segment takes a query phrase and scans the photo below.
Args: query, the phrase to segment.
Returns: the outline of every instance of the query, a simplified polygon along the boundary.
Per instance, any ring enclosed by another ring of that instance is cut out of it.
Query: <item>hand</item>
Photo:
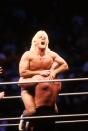
[[[56,76],[56,72],[55,74],[54,70],[51,70],[49,77],[49,80],[53,80]]]
[[[40,71],[39,75],[40,73],[40,75],[45,77],[49,76],[51,71],[49,70],[42,70],[44,71]]]
[[[0,92],[0,99],[2,99],[4,97],[5,93],[4,91],[2,92]]]

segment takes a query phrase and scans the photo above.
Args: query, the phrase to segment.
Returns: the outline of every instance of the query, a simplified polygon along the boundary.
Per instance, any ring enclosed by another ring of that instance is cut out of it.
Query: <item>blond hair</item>
[[[37,32],[32,39],[31,44],[30,51],[35,51],[36,44],[37,38],[40,34],[41,36],[41,33],[45,33],[44,34],[46,38],[46,43],[47,45],[46,50],[49,49],[47,50],[51,50],[48,48],[49,40],[48,36],[46,32],[42,30],[41,30]]]

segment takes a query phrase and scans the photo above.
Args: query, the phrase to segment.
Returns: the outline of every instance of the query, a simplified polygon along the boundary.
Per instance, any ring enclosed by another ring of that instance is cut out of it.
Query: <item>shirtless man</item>
[[[19,83],[22,82],[26,82],[45,80],[51,80],[56,78],[58,74],[59,74],[69,69],[66,61],[56,53],[52,51],[48,48],[49,40],[47,33],[45,31],[39,30],[34,36],[32,40],[32,42],[30,50],[25,52],[22,56],[19,65],[19,72],[20,76]],[[19,85],[21,88],[21,94],[23,102],[25,107],[25,111],[23,114],[23,116],[28,116],[28,113],[31,117],[31,115],[36,114],[36,109],[37,109],[43,106],[48,106],[51,110],[53,106],[55,111],[55,107],[56,99],[57,95],[61,89],[61,82],[48,83],[46,82],[44,83],[37,83],[19,84]]]

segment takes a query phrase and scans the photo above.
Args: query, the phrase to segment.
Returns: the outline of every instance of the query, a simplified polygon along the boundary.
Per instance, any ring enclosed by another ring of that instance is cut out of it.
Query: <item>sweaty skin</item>
[[[26,111],[31,115],[36,112],[36,107],[37,107],[44,104],[49,105],[53,105],[56,99],[57,94],[58,94],[61,89],[61,84],[60,82],[56,83],[36,83],[20,84],[20,82],[28,82],[44,80],[51,80],[56,78],[57,76],[57,74],[59,74],[67,70],[68,70],[68,66],[65,60],[56,53],[52,51],[48,48],[48,40],[49,42],[47,35],[44,31],[39,31],[34,37],[32,41],[33,44],[32,45],[30,50],[25,52],[22,56],[20,61],[19,64],[19,75],[20,73],[19,85],[21,88],[21,94],[23,102],[25,106]],[[30,91],[32,88],[32,92]],[[58,64],[55,64],[56,63]]]
[[[44,80],[54,79],[56,75],[56,72],[53,71],[55,71],[52,63],[54,63],[54,59],[56,58],[59,62],[59,65],[61,61],[61,64],[64,63],[62,58],[59,55],[57,58],[57,54],[51,51],[47,52],[46,55],[40,57],[39,55],[34,55],[36,54],[30,53],[29,51],[25,53],[21,59],[20,66],[21,66],[20,69],[22,70],[25,66],[26,63],[26,70],[23,71],[23,73],[25,77],[20,77],[19,83],[20,82],[27,82],[39,80],[43,80],[46,79]],[[25,90],[21,92],[22,97],[25,107],[28,113],[29,111],[31,115],[33,111],[34,113],[35,111],[35,105],[36,107],[34,100],[34,99],[31,94],[30,96],[28,91],[27,93],[27,90],[22,89]],[[31,88],[31,86],[36,86],[37,83],[28,83],[30,84],[25,84],[19,85],[23,88],[28,89],[26,88]],[[57,91],[55,89],[55,91],[50,90],[50,92],[54,92],[53,93]],[[26,98],[24,94],[27,94],[27,100]],[[46,93],[47,95],[47,90],[43,93]],[[35,97],[35,102],[37,98],[38,97]],[[36,91],[38,88],[34,91],[36,92]],[[51,85],[49,82],[48,85],[50,84]],[[29,103],[30,100],[30,105]],[[41,93],[41,90],[40,91]],[[45,95],[44,96],[45,98]]]
[[[53,83],[40,83],[37,85],[35,91],[36,89],[35,98],[35,103],[37,108],[43,106],[52,106],[53,107],[56,102],[56,98],[61,89],[61,82],[55,82]]]

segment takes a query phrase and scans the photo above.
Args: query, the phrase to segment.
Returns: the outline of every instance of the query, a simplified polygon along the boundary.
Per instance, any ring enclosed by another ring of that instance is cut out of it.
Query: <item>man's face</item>
[[[37,44],[39,48],[44,49],[46,48],[47,44],[47,39],[45,34],[43,33],[42,33],[38,35],[37,38]]]

